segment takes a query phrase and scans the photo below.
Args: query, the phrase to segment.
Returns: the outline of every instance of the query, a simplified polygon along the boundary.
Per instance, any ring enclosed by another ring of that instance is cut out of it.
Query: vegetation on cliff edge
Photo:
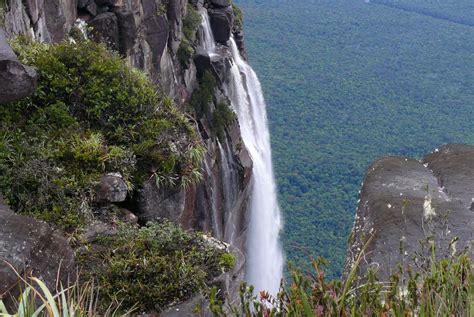
[[[49,45],[21,40],[17,40],[12,44],[21,62],[35,67],[39,73],[38,88],[33,97],[2,106],[0,110],[0,188],[10,206],[17,212],[29,214],[69,230],[82,226],[91,215],[91,205],[94,199],[94,188],[102,174],[109,172],[120,173],[128,183],[130,190],[140,185],[144,179],[155,178],[157,185],[188,186],[199,181],[204,149],[193,126],[185,115],[177,109],[171,100],[157,93],[156,89],[140,71],[131,69],[116,55],[107,51],[103,45],[87,41]]]
[[[103,312],[112,303],[119,304],[122,309],[128,310],[136,307],[141,311],[149,312],[162,310],[171,304],[175,304],[187,299],[201,291],[203,292],[211,286],[214,278],[231,269],[235,263],[235,257],[226,251],[226,246],[217,247],[203,237],[203,235],[195,232],[187,232],[178,226],[168,221],[163,221],[159,223],[151,223],[141,228],[134,225],[120,225],[117,234],[110,236],[106,235],[99,237],[99,242],[79,256],[86,268],[90,266],[94,269],[85,273],[86,280],[93,279],[100,285],[100,307]]]

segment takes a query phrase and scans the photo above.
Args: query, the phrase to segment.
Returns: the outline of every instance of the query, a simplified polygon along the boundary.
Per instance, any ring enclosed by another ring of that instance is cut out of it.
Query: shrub
[[[236,118],[236,115],[230,107],[228,103],[222,102],[217,104],[215,111],[213,113],[213,127],[216,134],[218,138],[222,140],[225,135],[225,127],[229,126]]]
[[[326,317],[349,316],[471,316],[474,305],[473,285],[474,281],[472,264],[468,256],[462,254],[459,258],[436,260],[432,258],[428,270],[415,274],[408,272],[405,280],[400,279],[403,273],[393,275],[389,282],[382,282],[378,280],[375,272],[370,271],[364,276],[365,283],[357,287],[347,288],[352,285],[351,279],[343,281],[338,280],[326,281],[323,269],[325,262],[321,260],[313,261],[313,272],[304,274],[297,269],[293,269],[290,284],[282,286],[278,295],[274,297],[265,292],[255,295],[253,288],[244,283],[241,287],[241,305],[227,308],[237,315],[254,316],[322,316]],[[211,296],[210,307],[215,316],[225,316],[221,301],[215,296]]]
[[[14,210],[24,213],[28,213],[71,230],[85,223],[91,214],[92,190],[104,172],[119,172],[132,185],[140,183],[143,179],[155,176],[169,184],[188,186],[200,181],[200,169],[204,151],[198,140],[196,131],[184,114],[179,111],[170,99],[160,96],[150,81],[139,71],[128,68],[118,55],[108,52],[105,46],[89,41],[48,45],[20,39],[11,44],[23,63],[36,67],[39,75],[38,87],[34,95],[21,101],[4,105],[0,110],[0,189]]]
[[[234,267],[235,265],[236,260],[234,255],[229,253],[223,253],[220,257],[219,263],[221,267],[222,267],[227,270],[228,270]]]
[[[190,60],[192,57],[195,51],[193,47],[187,39],[182,39],[182,40],[178,48],[177,55],[179,61],[182,67],[186,69],[189,65]]]
[[[201,22],[201,17],[197,10],[191,5],[187,5],[187,13],[183,21],[183,34],[186,39],[191,42],[194,42],[196,34],[197,31],[202,21]]]
[[[176,225],[166,221],[160,223],[149,224],[145,227],[140,228],[132,225],[122,225],[115,236],[105,236],[100,239],[100,247],[92,251],[85,257],[89,263],[97,263],[91,275],[97,279],[101,287],[102,301],[106,304],[116,301],[121,302],[125,310],[137,304],[140,310],[149,312],[154,311],[160,311],[170,304],[186,300],[201,290],[206,289],[214,277],[231,268],[234,261],[233,256],[207,243],[199,233],[187,232]]]
[[[214,91],[217,83],[215,78],[210,71],[206,71],[204,75],[199,82],[199,88],[194,91],[191,97],[190,102],[191,107],[200,115],[208,113],[210,109],[209,108],[210,103],[213,101]]]

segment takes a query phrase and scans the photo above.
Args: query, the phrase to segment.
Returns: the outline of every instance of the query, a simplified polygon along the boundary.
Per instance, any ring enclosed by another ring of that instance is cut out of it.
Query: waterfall
[[[221,177],[223,192],[223,198],[225,214],[225,241],[233,245],[236,245],[236,233],[237,211],[235,210],[236,206],[238,191],[236,187],[235,187],[238,181],[236,176],[236,172],[231,170],[234,162],[232,153],[227,141],[225,144],[226,148],[224,149],[219,141],[218,142],[219,149],[221,160]]]
[[[200,44],[199,48],[203,51],[208,53],[209,55],[213,55],[215,50],[216,46],[213,34],[210,25],[209,16],[206,9],[201,7],[200,9],[199,7],[199,13],[201,17],[202,21],[201,27],[199,31]]]
[[[254,71],[242,58],[233,37],[229,42],[233,62],[231,68],[230,77],[224,85],[224,89],[231,102],[231,106],[237,115],[240,125],[242,138],[253,160],[253,190],[251,195],[249,232],[247,243],[247,258],[246,279],[248,283],[255,286],[256,291],[265,290],[274,295],[278,293],[283,267],[283,257],[279,242],[279,234],[282,224],[276,193],[276,188],[273,171],[271,153],[270,140],[266,112],[266,107],[260,83]],[[201,9],[202,21],[202,48],[206,48],[210,55],[215,54],[215,44],[209,22],[207,11]]]
[[[251,200],[251,211],[247,249],[247,263],[246,280],[255,287],[255,291],[266,290],[274,295],[278,292],[283,266],[283,258],[279,243],[279,233],[282,226],[280,212],[277,200],[271,155],[271,151],[265,104],[260,83],[254,71],[241,57],[235,41],[231,37],[230,42],[231,51],[234,62],[231,69],[232,76],[226,87],[226,92],[230,99],[233,108],[237,114],[239,121],[243,140],[253,160],[253,190]]]

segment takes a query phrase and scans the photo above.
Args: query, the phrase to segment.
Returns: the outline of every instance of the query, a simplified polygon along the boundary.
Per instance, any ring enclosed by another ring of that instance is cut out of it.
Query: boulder
[[[210,17],[211,27],[216,41],[222,44],[226,44],[229,39],[231,35],[232,28],[234,16],[233,18],[233,11],[231,7],[226,7],[228,8],[210,9],[208,10]]]
[[[118,51],[119,45],[119,31],[118,27],[117,16],[112,12],[105,12],[98,15],[92,20],[89,22],[89,26],[92,27],[91,36],[93,40],[106,44],[109,49],[116,51]]]
[[[398,272],[398,264],[408,269],[419,270],[412,257],[417,256],[419,263],[430,256],[428,239],[433,239],[438,257],[457,255],[459,251],[466,250],[473,259],[472,242],[472,234],[474,227],[474,215],[471,209],[471,205],[474,198],[474,146],[460,145],[447,145],[436,150],[421,161],[403,157],[387,157],[377,160],[369,167],[361,191],[359,204],[346,261],[345,272],[349,272],[357,256],[368,239],[373,236],[364,253],[363,260],[359,267],[359,276],[363,275],[369,268],[375,268],[381,280],[387,280],[391,274]]]
[[[165,218],[177,223],[182,223],[184,210],[185,209],[186,195],[185,191],[179,188],[175,189],[163,188],[158,188],[153,179],[148,180],[150,181],[146,181],[138,191],[137,196],[137,211],[136,213],[141,223],[144,223],[158,219]]]
[[[69,278],[74,280],[75,272],[74,253],[64,236],[58,232],[53,231],[51,227],[45,223],[28,217],[18,215],[14,213],[4,204],[0,204],[0,294],[4,294],[4,298],[8,303],[11,298],[16,298],[20,293],[21,286],[17,275],[5,261],[14,267],[17,272],[23,277],[31,275],[37,277],[43,281],[53,290],[57,281],[57,277],[66,285]]]
[[[4,31],[0,28],[0,87],[3,87],[0,91],[0,104],[13,101],[32,95],[36,88],[36,82],[37,76],[35,71],[30,67],[21,64],[7,42]]]
[[[128,188],[126,183],[120,174],[111,173],[105,175],[101,177],[100,183],[96,189],[96,200],[99,202],[117,203],[125,201],[127,197],[128,192]]]

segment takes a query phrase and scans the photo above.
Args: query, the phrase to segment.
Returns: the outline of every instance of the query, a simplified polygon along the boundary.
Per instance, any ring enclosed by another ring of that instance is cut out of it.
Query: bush
[[[91,275],[97,279],[101,288],[102,300],[106,307],[111,302],[121,302],[125,310],[137,305],[141,311],[160,311],[170,304],[186,300],[201,290],[206,289],[214,277],[231,268],[235,260],[233,256],[211,245],[198,233],[184,231],[180,227],[169,222],[165,221],[161,223],[149,224],[145,227],[140,228],[132,225],[122,225],[119,229],[117,235],[101,237],[100,242],[101,247],[90,252],[86,258],[89,263],[97,263]]]
[[[131,185],[138,184],[145,178],[155,177],[158,184],[189,186],[200,181],[201,177],[200,171],[204,150],[193,127],[183,113],[179,112],[171,100],[159,95],[150,81],[139,71],[128,68],[118,55],[108,52],[104,46],[90,41],[46,45],[21,39],[12,43],[21,62],[35,67],[39,73],[38,87],[34,95],[21,101],[4,105],[0,110],[0,189],[13,209],[22,213],[28,213],[71,230],[85,223],[91,214],[92,190],[99,180],[101,175],[107,172],[119,172]]]

